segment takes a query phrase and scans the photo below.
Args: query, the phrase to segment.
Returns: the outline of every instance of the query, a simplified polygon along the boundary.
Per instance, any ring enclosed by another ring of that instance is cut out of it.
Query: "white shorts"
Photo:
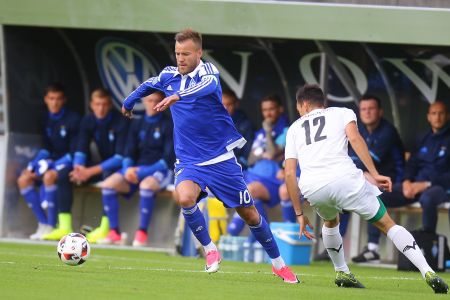
[[[307,199],[322,219],[327,220],[331,220],[335,219],[338,213],[342,213],[342,211],[354,212],[361,216],[364,220],[369,220],[375,217],[380,208],[380,204],[377,198],[381,193],[377,187],[366,180],[362,172],[359,172],[354,174],[342,176],[342,178],[330,183],[308,196]]]

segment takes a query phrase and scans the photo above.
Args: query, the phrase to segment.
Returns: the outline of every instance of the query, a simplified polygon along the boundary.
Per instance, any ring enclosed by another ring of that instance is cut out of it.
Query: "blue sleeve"
[[[151,175],[157,171],[167,170],[168,167],[164,159],[160,159],[160,160],[153,164],[149,166],[141,166],[137,169],[137,173],[136,171],[139,180],[141,180],[150,175]]]
[[[135,90],[124,100],[123,105],[127,110],[132,110],[136,102],[142,98],[151,94],[156,91],[163,91],[163,89],[162,85],[160,81],[160,77],[151,77],[146,81],[144,82]]]
[[[125,170],[130,167],[131,167],[135,164],[133,159],[129,157],[127,157],[123,159],[122,164],[122,169]]]
[[[122,165],[123,156],[118,154],[115,154],[115,155],[104,161],[100,163],[101,169],[102,167],[102,171],[112,171],[120,168]]]
[[[73,164],[74,166],[78,165],[85,166],[86,162],[87,156],[85,153],[76,151],[74,154]]]
[[[287,127],[285,128],[284,128],[282,133],[275,139],[275,144],[279,146],[280,147],[285,148],[286,142],[286,138],[287,132],[289,128]]]
[[[44,149],[40,149],[36,155],[33,159],[33,160],[29,162],[27,166],[28,170],[33,171],[34,171],[37,166],[38,161],[43,160],[41,159],[46,159],[50,157],[50,154],[48,150]]]
[[[218,75],[209,74],[201,77],[201,81],[194,85],[183,91],[178,92],[177,95],[182,99],[189,101],[195,100],[196,98],[208,95],[214,92],[218,86],[219,82]]]
[[[68,153],[56,160],[53,164],[53,165],[56,170],[60,170],[67,167],[72,165],[72,157],[70,153]]]

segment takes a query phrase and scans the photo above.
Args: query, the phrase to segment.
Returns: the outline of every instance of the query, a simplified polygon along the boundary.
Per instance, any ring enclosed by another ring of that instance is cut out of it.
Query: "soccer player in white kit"
[[[320,86],[306,84],[297,91],[297,109],[301,116],[288,130],[285,152],[285,162],[286,182],[289,194],[293,202],[300,228],[300,235],[304,235],[310,239],[315,238],[306,228],[307,224],[312,227],[308,219],[303,213],[299,196],[299,188],[314,209],[324,221],[322,232],[324,245],[334,265],[336,273],[335,283],[339,287],[365,288],[350,271],[345,261],[341,236],[339,232],[339,221],[338,214],[344,210],[357,213],[364,219],[372,223],[391,239],[395,245],[420,271],[429,286],[437,293],[448,293],[448,286],[430,267],[413,237],[405,228],[394,223],[388,214],[383,204],[378,197],[381,193],[380,189],[386,191],[391,191],[392,185],[390,178],[379,174],[374,165],[365,142],[358,131],[356,115],[351,109],[332,107],[324,108],[324,96]],[[348,142],[349,142],[379,187],[373,185],[366,180],[361,170],[357,169],[348,154]],[[297,185],[296,170],[298,162],[301,167],[301,175]]]

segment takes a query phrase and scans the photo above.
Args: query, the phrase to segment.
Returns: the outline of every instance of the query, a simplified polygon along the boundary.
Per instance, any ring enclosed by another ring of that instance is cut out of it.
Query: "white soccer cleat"
[[[48,234],[53,231],[54,228],[48,224],[38,223],[38,226],[36,232],[29,236],[31,237],[28,237],[32,240],[41,240],[44,235]]]
[[[219,251],[215,250],[211,250],[213,251],[209,251],[206,255],[206,262],[205,271],[208,273],[214,273],[218,271],[219,269],[219,265],[221,261],[221,257]]]

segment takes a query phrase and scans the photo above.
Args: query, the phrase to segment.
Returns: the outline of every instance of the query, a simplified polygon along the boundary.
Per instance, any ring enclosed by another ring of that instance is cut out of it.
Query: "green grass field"
[[[334,271],[330,263],[316,263],[310,266],[296,266],[292,268],[303,283],[295,285],[286,284],[271,274],[269,265],[223,261],[219,273],[209,275],[203,272],[203,259],[176,257],[161,253],[113,249],[91,249],[91,257],[84,265],[73,267],[65,265],[56,256],[56,246],[12,243],[0,243],[0,299],[157,299],[327,299],[428,299],[447,296],[435,295],[422,279],[419,273],[398,271],[387,269],[351,266],[352,271],[367,288],[362,290],[337,288],[334,284]],[[442,274],[443,278],[449,283],[450,274]]]

